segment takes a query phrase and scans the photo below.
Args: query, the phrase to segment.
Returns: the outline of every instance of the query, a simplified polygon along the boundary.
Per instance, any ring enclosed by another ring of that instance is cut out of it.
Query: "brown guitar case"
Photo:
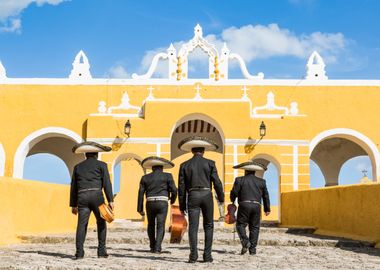
[[[169,228],[169,232],[171,233],[170,242],[171,243],[180,243],[185,232],[186,232],[187,226],[187,221],[185,217],[181,212],[178,205],[171,205],[171,224]]]

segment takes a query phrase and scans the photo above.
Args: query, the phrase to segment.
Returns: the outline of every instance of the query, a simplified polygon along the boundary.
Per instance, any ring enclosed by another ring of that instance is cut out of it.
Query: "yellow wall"
[[[380,184],[357,184],[359,185],[340,186],[315,189],[302,191],[286,192],[281,194],[282,201],[281,208],[281,220],[282,226],[307,227],[316,227],[316,234],[339,236],[368,241],[380,242]]]
[[[17,236],[24,234],[59,233],[62,232],[75,232],[76,224],[77,217],[72,214],[69,205],[69,186],[56,184],[44,183],[28,180],[17,180],[12,178],[0,177],[1,218],[0,219],[0,245],[4,244],[13,243],[18,241]],[[90,224],[95,224],[92,219]]]

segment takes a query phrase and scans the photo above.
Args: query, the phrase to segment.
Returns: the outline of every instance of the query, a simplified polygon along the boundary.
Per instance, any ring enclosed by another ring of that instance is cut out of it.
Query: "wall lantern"
[[[124,126],[124,134],[128,136],[129,137],[130,137],[131,125],[130,120],[128,119]]]

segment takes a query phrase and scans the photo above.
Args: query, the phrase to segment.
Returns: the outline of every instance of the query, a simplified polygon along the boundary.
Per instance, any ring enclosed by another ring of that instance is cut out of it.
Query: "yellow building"
[[[118,218],[135,219],[141,218],[136,211],[138,183],[144,172],[139,163],[145,156],[156,155],[172,160],[177,166],[171,170],[176,180],[178,172],[178,165],[190,156],[177,148],[179,141],[191,135],[200,135],[209,137],[217,142],[220,151],[206,154],[215,161],[228,198],[234,180],[241,172],[231,169],[233,165],[251,159],[258,159],[267,164],[271,163],[276,167],[279,176],[278,183],[280,192],[310,189],[309,163],[311,159],[319,166],[326,180],[326,186],[337,185],[339,172],[345,161],[357,156],[368,155],[372,165],[373,181],[379,181],[380,169],[379,145],[380,141],[378,109],[380,102],[380,80],[329,80],[325,73],[325,65],[320,55],[315,51],[309,58],[304,79],[296,80],[265,79],[263,72],[253,76],[248,72],[244,60],[238,55],[229,51],[226,45],[219,51],[203,38],[202,29],[198,24],[194,30],[194,37],[177,50],[172,44],[167,50],[155,56],[147,73],[143,75],[133,75],[131,79],[102,79],[92,78],[88,59],[82,51],[75,58],[72,71],[68,78],[53,79],[45,78],[7,78],[5,67],[0,69],[0,176],[22,180],[25,158],[36,153],[49,153],[57,156],[64,161],[70,171],[84,157],[71,153],[71,147],[78,142],[89,140],[112,146],[113,151],[101,154],[100,159],[106,162],[112,175],[116,165],[121,163],[121,188],[116,200]],[[188,78],[188,54],[200,47],[209,58],[209,78],[199,79]],[[228,75],[229,63],[232,59],[238,63],[243,75],[243,79],[230,79]],[[158,63],[163,59],[167,66],[168,78],[153,78]],[[266,136],[255,146],[259,139],[259,126],[263,120],[267,126]],[[130,136],[124,135],[124,125],[129,120],[131,124]],[[275,210],[269,218],[281,220],[281,214]],[[68,195],[59,202],[68,206]],[[8,193],[0,184],[0,194]]]

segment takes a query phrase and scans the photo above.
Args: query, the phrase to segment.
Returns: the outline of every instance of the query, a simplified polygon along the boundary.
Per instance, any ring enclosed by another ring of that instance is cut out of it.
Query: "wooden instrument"
[[[185,217],[181,212],[178,205],[171,205],[171,224],[169,228],[169,232],[171,233],[170,242],[171,243],[180,243],[185,232],[187,228],[187,221]]]
[[[227,213],[224,219],[225,223],[230,224],[232,224],[236,222],[236,220],[235,213],[237,209],[236,205],[231,203],[227,207]]]
[[[100,212],[101,217],[107,221],[109,223],[111,223],[114,219],[114,214],[112,210],[109,206],[104,203],[98,207]]]

